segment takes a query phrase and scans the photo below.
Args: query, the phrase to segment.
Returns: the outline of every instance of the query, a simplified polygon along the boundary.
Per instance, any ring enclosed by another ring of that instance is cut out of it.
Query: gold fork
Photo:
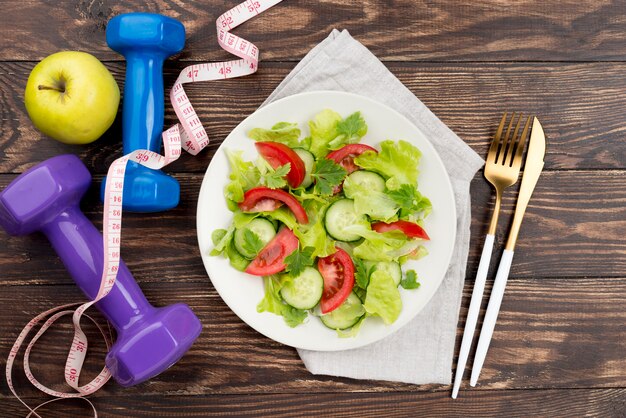
[[[522,156],[527,135],[530,124],[531,116],[528,117],[520,137],[517,136],[523,116],[521,113],[512,136],[510,134],[515,118],[515,113],[513,113],[503,140],[501,140],[502,133],[508,113],[504,113],[497,131],[491,144],[487,157],[484,173],[485,178],[491,183],[496,190],[496,200],[494,210],[488,231],[488,235],[495,235],[501,204],[502,196],[504,189],[516,183],[518,179],[522,161]]]
[[[513,126],[516,119],[515,113],[512,115],[504,136],[502,135],[507,118],[507,113],[504,113],[488,152],[484,173],[486,179],[492,184],[496,191],[496,197],[494,209],[484,244],[471,299],[458,360],[453,389],[452,398],[456,398],[458,394],[474,333],[481,304],[493,246],[503,193],[506,188],[516,183],[519,176],[524,148],[531,119],[530,115],[523,125],[521,136],[517,136],[524,116],[520,114],[513,131]]]

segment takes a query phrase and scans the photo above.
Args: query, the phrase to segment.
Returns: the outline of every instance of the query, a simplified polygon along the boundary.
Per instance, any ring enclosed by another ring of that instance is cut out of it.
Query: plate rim
[[[198,196],[196,208],[196,236],[201,258],[207,275],[220,298],[239,319],[258,333],[276,342],[298,349],[317,351],[333,352],[349,350],[363,347],[380,341],[391,336],[410,322],[426,308],[443,283],[451,262],[457,239],[457,216],[456,199],[450,176],[439,153],[429,138],[425,133],[403,114],[386,104],[372,98],[354,93],[336,90],[313,90],[286,96],[269,103],[260,106],[237,124],[222,141],[211,158],[204,173]],[[208,271],[207,260],[209,256],[203,254],[199,225],[200,221],[199,213],[202,202],[201,197],[208,184],[208,173],[214,158],[219,152],[223,152],[222,148],[232,133],[240,126],[245,123],[259,111],[286,101],[308,96],[325,95],[327,94],[351,97],[357,100],[369,102],[376,106],[383,106],[414,128],[423,136],[436,159],[445,172],[446,191],[449,195],[453,204],[451,209],[454,220],[452,224],[452,241],[448,253],[443,274],[439,282],[426,297],[424,305],[402,324],[396,327],[392,325],[387,326],[390,331],[370,341],[365,341],[346,347],[327,347],[329,346],[311,348],[310,346],[300,345],[270,335],[242,318],[235,308],[220,294],[219,285],[215,284]]]

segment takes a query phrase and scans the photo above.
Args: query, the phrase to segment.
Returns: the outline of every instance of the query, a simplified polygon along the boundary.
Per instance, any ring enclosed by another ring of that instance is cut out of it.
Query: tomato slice
[[[307,224],[309,221],[305,210],[295,197],[283,190],[261,186],[248,190],[244,195],[244,200],[238,204],[240,209],[245,212],[256,212],[273,211],[285,203],[294,214],[296,219],[299,223]]]
[[[297,154],[296,152],[286,145],[274,142],[256,142],[255,145],[261,156],[275,169],[286,164],[290,163],[290,170],[286,176],[288,184],[293,188],[298,187],[304,179],[305,175],[305,166],[303,161]]]
[[[257,256],[248,266],[245,270],[247,273],[258,276],[263,276],[276,274],[284,270],[286,266],[284,261],[286,257],[295,251],[299,245],[299,240],[289,228],[285,227],[278,232],[278,233],[260,252]]]
[[[322,313],[326,314],[334,310],[340,306],[350,294],[353,288],[355,279],[354,277],[355,269],[351,258],[347,252],[337,247],[337,252],[329,256],[319,259],[318,264],[318,268],[324,280],[324,288],[320,304]]]
[[[394,230],[398,230],[402,232],[407,236],[411,238],[420,238],[426,240],[430,240],[429,236],[423,228],[418,224],[402,220],[399,220],[394,222],[390,223],[379,222],[372,224],[372,229],[377,232],[381,233]]]
[[[354,162],[355,157],[367,151],[379,152],[374,148],[365,144],[349,144],[328,154],[326,158],[333,160],[344,168],[347,172],[349,174],[359,169],[359,168]]]

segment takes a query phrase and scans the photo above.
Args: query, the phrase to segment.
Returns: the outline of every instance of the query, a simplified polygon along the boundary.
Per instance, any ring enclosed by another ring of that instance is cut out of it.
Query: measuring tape
[[[186,94],[182,85],[189,83],[241,77],[256,72],[259,60],[259,49],[252,43],[231,33],[234,28],[283,0],[248,0],[231,9],[219,17],[216,22],[219,46],[241,59],[223,62],[197,64],[186,67],[178,77],[170,92],[170,101],[179,120],[178,124],[163,132],[164,156],[148,150],[136,150],[114,161],[109,168],[105,190],[103,217],[103,240],[104,254],[103,271],[99,290],[95,298],[90,302],[64,305],[46,311],[33,318],[21,331],[10,352],[6,366],[6,380],[12,393],[30,412],[27,417],[34,415],[41,418],[35,410],[49,403],[68,398],[80,398],[88,402],[97,418],[97,412],[93,404],[84,397],[97,391],[112,377],[106,366],[90,383],[79,387],[79,378],[88,348],[88,341],[80,325],[80,320],[83,315],[95,324],[105,340],[108,352],[112,344],[110,329],[108,335],[101,326],[84,312],[108,294],[115,284],[120,259],[124,175],[128,161],[134,161],[151,169],[161,169],[181,156],[181,148],[195,156],[209,144],[208,136]],[[65,381],[75,392],[63,392],[50,389],[39,382],[30,370],[29,355],[35,343],[52,324],[62,317],[71,314],[74,328],[74,336],[65,365]],[[24,356],[24,370],[29,381],[41,391],[55,397],[32,409],[16,393],[12,379],[12,368],[16,357],[28,334],[43,321],[43,325],[27,345]]]

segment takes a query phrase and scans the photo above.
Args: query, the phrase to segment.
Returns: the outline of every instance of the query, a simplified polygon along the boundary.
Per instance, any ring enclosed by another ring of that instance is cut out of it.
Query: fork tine
[[[504,139],[502,140],[502,144],[501,148],[500,148],[497,156],[495,161],[497,164],[499,159],[500,161],[501,159],[500,164],[503,164],[505,156],[506,156],[507,147],[509,142],[511,130],[515,116],[515,112],[514,112],[509,123]]]
[[[515,148],[515,146],[519,143],[518,136],[519,129],[524,115],[520,113],[519,119],[518,120],[512,137],[508,148],[503,160],[503,165],[512,166]]]
[[[502,132],[506,121],[507,115],[507,111],[503,115],[497,130],[491,143],[488,153],[487,161],[493,160],[495,164],[498,148],[499,144],[500,146]]]
[[[521,165],[521,161],[525,144],[527,137],[528,130],[531,124],[532,115],[528,116],[527,120],[524,126],[515,155],[512,164],[518,167],[522,166]]]

